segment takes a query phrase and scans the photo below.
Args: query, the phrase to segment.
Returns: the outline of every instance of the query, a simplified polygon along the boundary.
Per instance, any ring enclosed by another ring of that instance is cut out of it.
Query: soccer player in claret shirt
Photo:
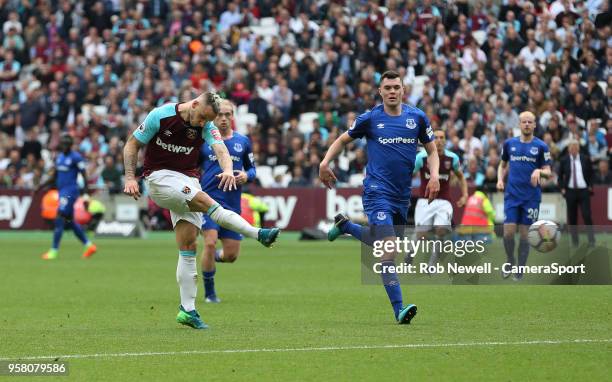
[[[363,205],[370,227],[363,227],[352,222],[343,214],[336,215],[334,227],[328,232],[328,239],[332,241],[342,234],[347,233],[358,239],[367,245],[372,245],[374,240],[393,240],[404,232],[395,232],[394,226],[406,226],[410,199],[412,175],[419,141],[424,145],[427,152],[430,178],[424,194],[431,200],[436,198],[439,188],[439,162],[432,131],[428,119],[423,111],[402,103],[404,88],[399,73],[392,71],[388,71],[382,74],[379,91],[384,103],[358,117],[347,132],[343,133],[330,147],[320,165],[319,175],[322,182],[330,189],[337,180],[329,165],[342,151],[346,145],[355,139],[366,138],[368,161],[363,193]],[[399,324],[409,324],[417,311],[416,305],[410,304],[404,307],[401,289],[397,275],[393,269],[395,252],[384,253],[381,259],[382,280],[394,312],[395,318]]]
[[[223,207],[236,213],[241,214],[241,186],[246,183],[255,179],[256,175],[256,170],[251,147],[251,142],[249,138],[233,131],[231,124],[234,114],[234,106],[228,99],[221,102],[219,113],[213,123],[219,130],[223,141],[228,150],[233,163],[233,170],[236,177],[237,189],[225,192],[219,189],[220,182],[216,175],[222,171],[212,147],[206,143],[201,146],[202,174],[200,181],[203,190]],[[216,269],[215,262],[222,262],[233,263],[239,255],[242,237],[240,233],[221,227],[204,213],[203,218],[202,233],[204,237],[204,246],[201,262],[206,302],[216,303],[220,302],[215,290],[215,278]],[[219,250],[216,249],[217,239],[221,239],[223,247]]]
[[[515,245],[514,238],[518,224],[520,237],[518,252],[518,266],[526,265],[529,252],[528,233],[529,226],[538,220],[539,208],[541,200],[541,190],[540,183],[542,178],[547,178],[551,176],[551,159],[548,146],[541,140],[533,135],[536,124],[534,114],[528,111],[519,114],[519,122],[521,133],[520,137],[511,138],[505,141],[503,145],[501,159],[498,169],[498,190],[505,191],[504,198],[504,213],[505,217],[503,229],[504,245],[507,257],[507,263],[515,265],[514,251]],[[521,281],[523,273],[516,273],[513,277],[515,281]],[[505,169],[508,168],[508,180],[504,182]],[[508,278],[510,273],[502,272],[503,278]]]
[[[415,209],[415,223],[417,236],[421,237],[429,231],[433,229],[436,236],[441,240],[446,234],[450,232],[452,225],[453,209],[449,183],[452,172],[458,178],[462,195],[457,202],[457,206],[461,207],[465,205],[468,197],[468,187],[463,173],[460,167],[459,158],[456,154],[449,150],[445,149],[446,143],[446,132],[440,129],[434,131],[435,143],[440,164],[439,167],[440,190],[436,199],[430,202],[425,198],[420,198],[417,202]],[[421,180],[420,192],[423,196],[426,190],[426,185],[430,177],[429,167],[427,165],[427,152],[421,151],[417,154],[414,169],[414,173],[419,173]],[[433,252],[429,261],[429,265],[434,265],[437,261],[438,254]]]
[[[225,191],[236,190],[236,178],[230,156],[217,128],[212,122],[218,113],[222,99],[216,93],[208,92],[188,102],[182,103],[169,103],[155,109],[148,114],[144,121],[129,138],[124,149],[125,184],[124,192],[136,199],[141,195],[135,175],[136,164],[139,150],[146,145],[143,174],[150,196],[157,205],[170,210],[179,250],[177,273],[181,303],[177,317],[177,322],[198,329],[207,328],[195,308],[197,285],[196,244],[202,222],[202,212],[206,212],[211,219],[221,226],[257,240],[267,247],[274,243],[279,233],[279,229],[260,229],[253,227],[236,213],[223,207],[203,191],[201,191],[198,161],[202,144],[206,141],[212,148],[223,171],[215,176],[219,178],[219,187]]]
[[[74,220],[74,205],[80,194],[77,180],[79,172],[85,181],[83,191],[86,195],[88,193],[87,178],[85,170],[86,167],[82,157],[78,152],[72,150],[73,140],[70,135],[65,134],[60,137],[59,152],[55,160],[55,166],[48,181],[38,187],[34,192],[54,184],[57,188],[59,196],[59,205],[55,221],[52,248],[41,256],[46,260],[52,260],[57,258],[60,242],[63,235],[64,228],[71,228],[77,237],[86,246],[82,258],[90,258],[97,250],[96,246],[90,242],[82,227]]]

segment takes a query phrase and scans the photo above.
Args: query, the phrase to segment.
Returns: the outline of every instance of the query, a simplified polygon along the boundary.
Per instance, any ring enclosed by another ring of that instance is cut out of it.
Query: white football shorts
[[[426,198],[420,198],[417,202],[415,209],[415,226],[452,226],[453,207],[449,201],[442,199],[434,199],[430,204]]]
[[[193,224],[200,229],[202,225],[202,212],[190,212],[187,202],[191,201],[197,193],[201,191],[201,186],[197,178],[190,177],[182,173],[170,170],[158,170],[151,173],[145,180],[151,198],[158,206],[170,210],[173,227],[175,227],[179,220],[184,220]]]

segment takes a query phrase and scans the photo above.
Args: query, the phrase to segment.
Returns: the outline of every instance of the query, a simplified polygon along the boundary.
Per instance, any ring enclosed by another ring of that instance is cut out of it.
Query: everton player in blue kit
[[[529,252],[529,245],[527,239],[528,229],[530,225],[538,220],[539,207],[541,200],[541,190],[540,183],[542,178],[548,178],[551,174],[551,159],[548,146],[541,140],[533,135],[535,127],[535,115],[528,111],[519,114],[519,121],[521,133],[520,137],[509,138],[503,145],[501,159],[498,169],[498,190],[505,191],[504,200],[504,246],[507,257],[507,263],[515,265],[514,251],[515,245],[514,236],[519,225],[520,240],[518,251],[518,266],[526,265]],[[519,281],[523,277],[522,273],[518,273],[514,275],[514,281]],[[505,169],[508,168],[508,178],[506,184],[504,181]],[[510,273],[502,272],[503,278],[508,278]]]
[[[80,195],[79,188],[77,181],[78,174],[81,173],[84,179],[87,179],[85,171],[85,163],[79,152],[72,151],[73,139],[67,133],[61,137],[59,146],[60,152],[55,160],[55,167],[49,180],[38,188],[46,187],[53,184],[57,187],[59,195],[59,206],[54,229],[52,248],[41,257],[47,260],[57,259],[58,251],[64,228],[71,228],[77,237],[85,246],[85,250],[83,254],[83,258],[87,258],[93,255],[97,251],[96,246],[89,241],[81,226],[73,220],[74,208],[74,204]],[[88,194],[86,181],[83,189],[84,193]]]
[[[241,210],[241,185],[255,179],[256,175],[255,165],[249,138],[237,133],[232,130],[231,124],[234,114],[234,106],[229,100],[223,100],[220,105],[218,114],[214,121],[219,130],[222,139],[229,152],[233,165],[237,188],[230,191],[224,191],[220,189],[220,183],[216,175],[222,171],[216,156],[210,145],[204,143],[201,148],[202,168],[202,175],[200,181],[203,191],[219,203],[222,207],[240,214]],[[239,257],[241,234],[226,228],[221,227],[211,219],[207,214],[203,214],[202,234],[204,238],[205,245],[202,255],[201,265],[205,292],[205,301],[216,303],[221,302],[216,294],[214,280],[216,269],[215,262],[223,262],[232,263]],[[217,239],[221,239],[223,246],[222,250],[216,250]]]
[[[328,239],[332,241],[342,234],[347,233],[368,245],[372,245],[373,240],[395,240],[396,233],[392,225],[406,225],[408,208],[410,203],[411,181],[419,141],[423,144],[428,154],[427,161],[431,176],[426,189],[426,196],[430,202],[435,199],[439,190],[439,161],[431,127],[424,111],[401,103],[404,93],[404,89],[399,73],[392,71],[388,71],[382,74],[379,91],[384,103],[359,116],[353,125],[332,144],[321,163],[319,175],[322,182],[330,189],[337,179],[328,165],[342,152],[346,145],[355,139],[366,137],[368,161],[364,183],[363,204],[370,227],[364,227],[350,222],[346,216],[339,214],[335,219],[335,225],[328,233]],[[418,310],[412,303],[404,307],[398,278],[393,268],[395,253],[390,251],[381,257],[382,280],[398,323],[408,325]]]

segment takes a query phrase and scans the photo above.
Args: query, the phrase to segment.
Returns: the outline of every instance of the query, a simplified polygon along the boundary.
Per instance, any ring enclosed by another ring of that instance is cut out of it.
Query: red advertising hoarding
[[[253,189],[253,193],[263,199],[270,206],[265,218],[268,225],[275,225],[287,230],[300,230],[306,227],[316,226],[320,220],[332,220],[337,213],[342,212],[355,219],[363,216],[360,188],[345,188],[329,190],[321,188],[285,188],[283,189]],[[0,190],[0,229],[22,230],[35,229],[46,229],[50,226],[41,218],[41,201],[43,193],[32,195],[30,191],[20,190]],[[601,186],[597,186],[591,200],[593,221],[594,225],[612,225],[612,188]],[[459,223],[463,210],[455,207],[454,223]],[[452,192],[454,196],[459,196],[459,190],[454,188]]]

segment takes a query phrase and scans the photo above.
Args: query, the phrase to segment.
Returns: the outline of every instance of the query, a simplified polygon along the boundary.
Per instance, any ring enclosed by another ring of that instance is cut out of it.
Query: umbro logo
[[[382,129],[384,128],[384,124],[383,123],[379,123],[378,125],[377,123],[377,128]]]
[[[172,133],[170,130],[166,130],[165,129],[164,134],[169,137],[170,135],[171,137]]]

